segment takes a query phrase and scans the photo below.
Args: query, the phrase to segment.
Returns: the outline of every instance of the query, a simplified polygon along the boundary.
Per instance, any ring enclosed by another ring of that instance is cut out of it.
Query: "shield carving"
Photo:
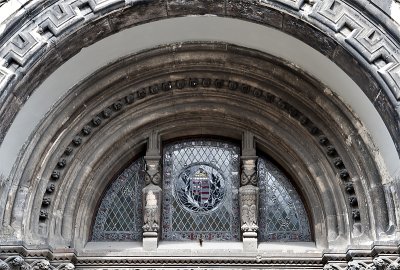
[[[191,178],[191,188],[192,198],[198,202],[199,206],[203,207],[208,205],[208,203],[210,196],[210,182],[209,175],[206,171],[201,168],[199,168]]]

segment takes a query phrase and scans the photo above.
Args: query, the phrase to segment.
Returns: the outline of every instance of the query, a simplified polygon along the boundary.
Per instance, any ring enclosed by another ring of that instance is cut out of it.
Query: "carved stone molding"
[[[241,228],[244,233],[253,233],[257,232],[258,228],[257,222],[258,218],[258,188],[251,185],[247,185],[240,188],[239,192],[240,194],[240,200],[241,222]]]
[[[360,222],[361,219],[358,207],[356,193],[352,183],[351,176],[339,154],[335,147],[321,129],[316,126],[307,116],[288,102],[266,91],[243,84],[232,80],[228,82],[222,79],[214,78],[196,78],[192,77],[179,79],[175,81],[167,81],[136,90],[122,99],[117,100],[111,105],[103,109],[101,113],[88,123],[83,126],[80,132],[73,139],[70,145],[64,150],[51,175],[49,181],[49,185],[43,196],[43,202],[40,217],[40,221],[45,221],[48,217],[48,210],[51,204],[51,198],[49,195],[53,193],[56,186],[62,179],[62,173],[68,166],[68,162],[74,158],[74,150],[89,140],[92,133],[96,132],[96,128],[100,125],[104,125],[110,120],[123,112],[115,109],[115,104],[121,104],[116,107],[134,106],[134,99],[147,98],[157,95],[167,94],[171,91],[196,88],[197,86],[189,83],[194,80],[203,85],[213,85],[220,89],[226,89],[253,97],[261,100],[268,104],[275,106],[295,119],[317,140],[319,144],[324,150],[338,176],[346,187],[349,205],[352,207],[352,217],[355,222]],[[257,186],[257,176],[256,167],[257,157],[255,154],[254,135],[247,132],[243,136],[243,147],[241,181],[241,186],[250,185]],[[148,149],[145,158],[146,163],[145,180],[146,185],[160,185],[161,179],[159,139],[157,134],[151,134],[148,143]],[[84,130],[90,128],[91,132],[83,137]],[[156,87],[160,89],[165,89],[162,91],[151,91]],[[98,123],[97,127],[94,122]],[[79,141],[79,144],[74,142]]]
[[[400,75],[399,32],[392,21],[386,19],[385,24],[376,22],[381,14],[376,14],[376,20],[370,18],[351,1],[331,0],[326,1],[318,0],[261,0],[256,4],[251,1],[228,1],[223,12],[219,11],[220,3],[212,4],[201,14],[226,14],[231,17],[243,18],[281,28],[282,31],[290,31],[290,25],[282,26],[289,15],[315,27],[322,33],[327,32],[329,37],[351,53],[355,59],[359,59],[363,66],[375,79],[384,91],[391,103],[379,102],[374,103],[392,132],[392,137],[396,140],[393,124],[397,125],[399,116],[389,114],[394,113],[400,99]],[[36,64],[41,61],[42,57],[56,46],[60,47],[61,43],[65,41],[65,37],[97,20],[119,12],[134,12],[135,9],[140,10],[152,1],[112,0],[101,1],[89,0],[80,1],[72,0],[60,0],[49,3],[44,2],[35,7],[24,7],[25,11],[18,13],[6,27],[3,33],[4,38],[0,40],[1,45],[0,56],[0,98],[1,108],[0,113],[2,121],[0,136],[0,141],[2,141],[13,119],[22,105],[32,93],[27,90],[23,93],[14,93],[17,82]],[[180,4],[162,5],[160,0],[157,11],[148,18],[143,18],[143,21],[158,19],[168,16],[160,14],[173,14],[170,16],[196,15],[190,2]],[[81,46],[86,46],[100,38],[111,34],[116,31],[120,30],[121,25],[127,27],[134,23],[141,23],[140,19],[131,23],[122,21],[118,23],[119,18],[114,18],[106,23],[115,23],[97,37],[89,36],[82,40]],[[367,94],[371,100],[382,99],[379,92]],[[322,53],[332,54],[320,47]],[[274,14],[276,19],[269,18],[268,14]],[[21,98],[13,101],[13,96]],[[157,5],[148,5],[154,9]],[[332,61],[341,61],[333,57]],[[34,89],[34,87],[25,87],[25,89]],[[167,10],[161,10],[163,5]],[[6,110],[12,106],[12,111]],[[304,41],[309,42],[307,36]],[[62,59],[60,63],[67,59]],[[243,10],[244,5],[247,9]]]
[[[160,187],[152,184],[148,184],[143,190],[144,206],[143,218],[144,218],[143,225],[143,249],[146,250],[153,251],[157,249],[157,245],[159,236],[159,232],[161,216],[161,205],[162,191]]]
[[[368,262],[369,261],[355,260],[349,261],[346,265],[342,263],[328,263],[324,266],[323,270],[399,270],[400,268],[400,258],[395,259],[387,257],[381,256],[373,259],[372,263]]]
[[[3,270],[12,270],[16,269],[21,270],[71,270],[75,269],[75,266],[71,263],[63,263],[59,264],[56,266],[52,266],[49,261],[44,259],[34,260],[35,261],[29,263],[25,261],[25,259],[20,256],[11,256],[4,260],[0,260],[0,269]]]
[[[151,189],[147,188],[146,191],[145,195],[144,218],[144,223],[143,228],[144,232],[158,232],[160,226],[159,209],[159,203],[156,196],[154,192],[158,195],[158,190],[156,187],[154,191]]]

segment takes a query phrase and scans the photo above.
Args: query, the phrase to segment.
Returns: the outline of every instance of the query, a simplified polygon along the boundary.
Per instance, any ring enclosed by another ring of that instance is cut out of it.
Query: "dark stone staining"
[[[224,10],[225,6],[224,1],[206,0],[188,0],[184,1],[178,0],[168,0],[167,9],[169,16],[195,15],[202,15],[211,14],[220,15],[220,16],[224,15]]]
[[[98,126],[100,125],[102,121],[100,117],[97,116],[92,119],[92,124],[97,127]]]
[[[53,184],[49,184],[46,189],[46,193],[50,194],[54,192],[55,188],[55,185]]]
[[[72,154],[73,150],[73,148],[71,147],[67,147],[64,152],[64,154],[68,156]]]
[[[112,106],[115,111],[118,111],[122,109],[123,105],[121,101],[116,101],[118,102],[115,102]]]
[[[85,125],[82,129],[82,134],[85,136],[91,135],[90,134],[92,130],[92,129],[89,125]]]
[[[60,177],[60,172],[55,170],[55,171],[52,172],[51,177],[52,180],[58,180]]]
[[[45,206],[49,206],[51,202],[51,198],[47,197],[44,197],[42,201],[42,206],[47,207]]]
[[[79,146],[82,142],[82,138],[78,136],[76,136],[72,141],[72,142],[75,146]]]
[[[240,17],[245,18],[248,20],[252,20],[257,21],[261,23],[269,25],[276,28],[282,28],[283,16],[281,11],[275,10],[268,7],[264,5],[259,4],[259,1],[252,1],[254,2],[246,1],[228,0],[226,3],[226,15],[230,17]]]
[[[285,32],[301,40],[307,44],[314,48],[329,58],[332,58],[335,50],[338,45],[332,38],[325,34],[317,30],[309,24],[290,15],[283,15],[283,22],[282,26]]]
[[[105,118],[109,118],[111,116],[112,112],[110,108],[106,108],[102,113],[103,117]]]

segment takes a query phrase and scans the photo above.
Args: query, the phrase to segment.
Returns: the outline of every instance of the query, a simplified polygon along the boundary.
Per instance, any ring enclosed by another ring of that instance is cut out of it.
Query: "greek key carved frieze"
[[[376,26],[371,23],[371,21],[361,16],[359,12],[348,5],[343,1],[333,0],[327,1],[318,1],[310,15],[310,16],[331,29],[336,33],[344,36],[344,42],[348,44],[371,65],[371,69],[375,71],[386,83],[390,88],[392,93],[397,100],[400,100],[400,69],[399,65],[400,59],[400,49]]]
[[[76,24],[85,18],[75,10],[73,6],[65,2],[60,2],[55,4],[49,9],[44,12],[41,18],[42,20],[38,25],[38,33],[42,35],[47,31],[51,33],[55,36],[59,36],[61,34],[66,30],[73,27]]]

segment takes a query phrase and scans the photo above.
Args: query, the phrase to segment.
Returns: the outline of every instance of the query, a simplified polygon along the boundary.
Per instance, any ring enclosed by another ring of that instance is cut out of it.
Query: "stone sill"
[[[179,254],[179,256],[210,256],[221,257],[219,256],[229,257],[262,255],[274,256],[274,254],[285,257],[286,254],[289,257],[306,255],[308,257],[322,257],[322,250],[318,249],[314,242],[279,243],[262,243],[258,245],[257,251],[243,251],[243,242],[203,242],[202,246],[197,242],[186,242],[160,241],[157,250],[153,251],[145,251],[142,246],[142,242],[88,242],[84,249],[79,252],[79,256],[156,256],[173,256]]]

